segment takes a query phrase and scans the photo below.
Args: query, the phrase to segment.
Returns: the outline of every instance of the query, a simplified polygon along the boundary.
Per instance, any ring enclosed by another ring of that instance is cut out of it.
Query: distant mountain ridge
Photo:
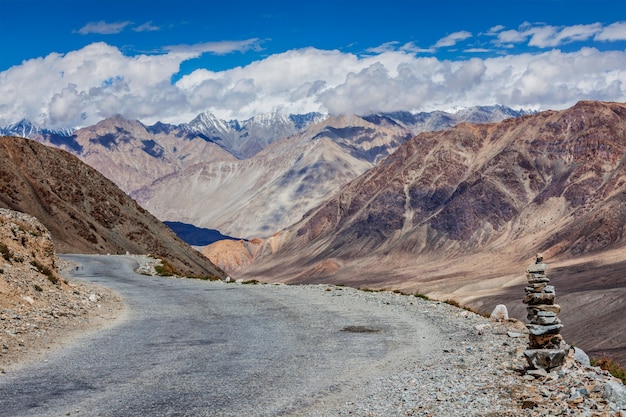
[[[246,159],[253,156],[277,139],[295,134],[312,124],[323,120],[327,117],[319,113],[310,113],[302,115],[285,115],[274,113],[256,116],[242,122],[235,120],[227,121],[221,120],[210,113],[202,113],[189,123],[177,126],[183,130],[197,134],[221,146],[239,159]]]
[[[453,298],[489,313],[497,303],[507,303],[512,314],[524,318],[522,300],[526,265],[539,252],[556,272],[551,278],[563,307],[564,335],[600,357],[603,352],[626,362],[625,318],[626,276],[626,104],[583,101],[564,111],[548,111],[491,124],[459,124],[449,130],[422,133],[405,142],[392,154],[305,214],[300,221],[256,245],[253,260],[248,259],[240,271],[228,270],[238,278],[291,283],[332,283],[369,288],[392,288],[443,299]],[[214,258],[215,263],[226,266],[225,260]]]
[[[266,237],[300,219],[302,215],[347,182],[374,166],[417,132],[444,129],[464,121],[498,121],[505,117],[515,117],[525,113],[497,106],[466,108],[456,114],[438,112],[413,114],[408,112],[384,113],[361,117],[356,115],[330,116],[313,113],[302,115],[283,115],[276,113],[257,116],[245,121],[224,121],[208,113],[199,114],[191,123],[179,125],[160,123],[148,126],[116,116],[104,120],[93,126],[66,132],[52,132],[26,125],[3,129],[4,134],[21,134],[30,132],[32,139],[68,150],[99,171],[161,220],[187,223],[203,228],[216,229],[227,235],[245,238]]]
[[[188,123],[183,123],[178,125],[159,122],[149,126],[137,121],[152,135],[173,134],[180,138],[190,139],[196,136],[203,139],[217,144],[239,159],[249,158],[276,140],[302,131],[311,125],[326,120],[329,116],[321,113],[289,114],[271,113],[258,115],[246,120],[223,120],[208,112],[203,112]],[[413,113],[408,111],[401,111],[371,114],[360,117],[375,124],[387,122],[402,126],[414,134],[426,131],[447,129],[461,122],[478,123],[496,122],[504,119],[534,113],[526,110],[516,110],[500,105],[477,106],[460,109],[455,112],[438,111]],[[54,146],[65,148],[74,154],[81,154],[82,148],[76,141],[76,131],[87,128],[49,129],[24,119],[15,123],[0,127],[0,135],[24,137],[50,143]],[[120,114],[103,120],[125,120]]]
[[[151,126],[144,125],[142,122],[126,120],[120,115],[113,116],[93,125],[97,126],[110,120],[141,125],[147,133],[154,135],[174,135],[179,138],[192,139],[199,138],[217,144],[238,159],[245,159],[252,156],[277,139],[294,134],[327,117],[319,113],[312,113],[297,115],[285,115],[274,113],[259,115],[243,121],[234,120],[226,121],[218,118],[210,113],[206,112],[200,114],[190,122],[177,125],[158,122]],[[83,151],[83,147],[77,142],[77,131],[94,128],[90,126],[79,129],[62,129],[52,130],[37,125],[27,120],[20,121],[0,128],[0,135],[24,137],[41,141],[63,148],[78,155]]]

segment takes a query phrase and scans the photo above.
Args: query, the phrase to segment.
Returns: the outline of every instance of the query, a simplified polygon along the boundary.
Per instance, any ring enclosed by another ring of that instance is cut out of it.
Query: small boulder
[[[626,386],[617,380],[610,380],[605,384],[602,396],[604,398],[615,403],[620,409],[626,408]]]
[[[581,349],[577,347],[574,347],[573,352],[574,350],[573,356],[574,360],[578,362],[580,364],[586,366],[591,366],[590,359],[588,355]]]
[[[495,307],[490,316],[491,319],[499,321],[504,321],[509,319],[507,307],[504,305],[500,304]]]

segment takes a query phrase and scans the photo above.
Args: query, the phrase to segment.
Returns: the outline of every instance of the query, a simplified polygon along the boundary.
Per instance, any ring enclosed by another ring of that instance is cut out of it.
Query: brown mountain
[[[217,229],[228,235],[248,238],[269,236],[301,219],[306,212],[318,205],[345,184],[377,164],[418,131],[443,129],[465,120],[487,121],[513,117],[520,114],[500,106],[471,108],[457,114],[439,112],[415,114],[404,112],[364,116],[343,115],[324,118],[291,135],[274,140],[252,156],[238,161],[216,160],[205,160],[159,178],[144,187],[129,194],[160,219],[169,220],[174,219],[201,227]],[[256,136],[251,129],[250,141]],[[266,143],[262,138],[257,138],[258,143]]]
[[[550,111],[492,124],[461,124],[447,131],[424,133],[412,138],[377,166],[348,184],[323,204],[307,213],[301,221],[268,239],[253,260],[237,277],[288,282],[334,282],[360,287],[384,287],[428,294],[437,298],[453,298],[488,312],[498,303],[506,301],[514,314],[521,318],[525,268],[536,252],[542,252],[551,269],[549,273],[557,290],[557,299],[563,306],[564,336],[593,354],[608,352],[626,363],[626,303],[626,287],[626,105],[618,103],[581,102],[566,111]]]
[[[149,185],[130,194],[140,204],[162,219],[175,219],[202,227],[215,228],[228,235],[247,238],[268,236],[300,219],[302,215],[328,197],[339,188],[373,166],[411,136],[406,128],[397,125],[387,126],[374,124],[356,116],[335,116],[313,125],[301,133],[277,140],[251,158],[237,161],[206,161],[189,166],[179,172],[159,178]]]
[[[296,222],[309,210],[317,206],[343,185],[379,162],[410,137],[419,132],[448,128],[463,121],[480,122],[496,121],[523,114],[501,106],[471,107],[454,114],[445,112],[419,113],[399,112],[375,114],[363,117],[353,116],[323,117],[319,114],[297,115],[263,114],[243,122],[221,120],[208,113],[203,113],[190,123],[177,126],[159,123],[149,126],[117,116],[106,119],[95,125],[69,132],[52,131],[37,127],[25,121],[5,128],[0,127],[0,132],[28,137],[69,151],[116,183],[119,187],[161,220],[183,222],[241,237],[268,236]]]
[[[183,242],[169,229],[125,194],[115,185],[101,174],[66,151],[46,146],[31,140],[13,137],[0,137],[0,207],[27,213],[37,218],[52,234],[56,250],[61,253],[110,253],[114,254],[133,253],[148,253],[166,258],[180,273],[190,276],[210,276],[225,277],[224,273],[198,252]]]
[[[156,179],[180,171],[185,167],[199,162],[220,161],[235,161],[236,158],[213,142],[171,125],[158,124],[148,128],[138,121],[131,121],[117,115],[101,121],[95,125],[77,130],[71,138],[74,147],[64,146],[68,150],[78,156],[82,161],[95,168],[105,176],[113,181],[125,192],[129,194],[137,189],[149,184]],[[51,137],[38,138],[45,143],[50,141]]]

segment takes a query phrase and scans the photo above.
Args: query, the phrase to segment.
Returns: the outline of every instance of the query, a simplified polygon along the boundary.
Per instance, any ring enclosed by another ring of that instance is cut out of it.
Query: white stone
[[[575,360],[582,365],[587,366],[591,366],[589,356],[581,349],[577,347],[574,347],[574,360]]]
[[[606,399],[615,403],[618,407],[622,409],[626,408],[626,386],[617,380],[610,380],[605,384],[602,396]]]
[[[490,316],[490,318],[495,320],[502,321],[507,320],[509,319],[507,307],[502,304],[500,304],[495,307]]]
[[[528,267],[527,271],[532,273],[535,272],[545,272],[547,267],[545,263],[541,262],[539,263],[533,263]]]
[[[541,368],[537,368],[539,369],[531,369],[526,372],[529,375],[531,375],[537,378],[542,377],[544,377],[548,375],[548,373],[545,369]]]

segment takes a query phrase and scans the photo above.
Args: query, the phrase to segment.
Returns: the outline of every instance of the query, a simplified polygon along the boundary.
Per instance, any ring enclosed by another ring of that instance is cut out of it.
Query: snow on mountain
[[[246,159],[254,155],[276,140],[280,138],[295,134],[303,130],[311,124],[321,120],[326,117],[318,113],[311,113],[303,115],[286,115],[275,112],[255,116],[242,122],[236,120],[226,121],[218,118],[210,113],[206,112],[199,115],[189,123],[179,126],[183,129],[201,135],[227,150],[239,159]]]
[[[70,136],[74,134],[75,130],[70,128],[66,129],[47,129],[37,125],[23,118],[21,121],[0,128],[0,135],[11,136],[17,136],[30,138],[36,135],[46,134],[62,136]]]

